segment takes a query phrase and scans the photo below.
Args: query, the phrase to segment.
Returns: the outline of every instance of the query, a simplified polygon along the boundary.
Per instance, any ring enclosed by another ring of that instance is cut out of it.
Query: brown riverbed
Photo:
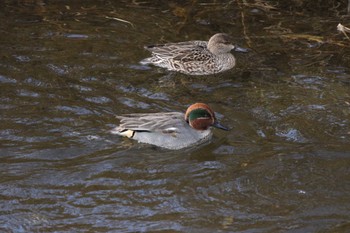
[[[346,1],[262,1],[41,1],[4,1],[0,10],[0,204],[0,232],[294,232],[350,232],[350,41],[345,34],[337,31],[338,22],[350,28],[350,19]],[[135,112],[183,111],[193,102],[205,102],[213,107],[222,123],[231,128],[228,132],[214,130],[214,136],[210,143],[188,150],[168,151],[109,134],[108,130],[119,124],[114,115]],[[238,45],[251,49],[248,54],[236,54],[237,66],[228,72],[207,76],[189,76],[169,72],[161,68],[142,66],[138,62],[150,54],[142,48],[146,44],[195,40],[206,40],[219,31],[230,34]]]

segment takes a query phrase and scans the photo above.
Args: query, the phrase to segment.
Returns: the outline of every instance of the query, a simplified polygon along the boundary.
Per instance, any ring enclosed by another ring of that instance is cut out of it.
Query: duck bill
[[[233,50],[233,51],[238,52],[246,53],[250,50],[249,49],[237,46],[236,45],[234,49]]]
[[[215,121],[212,126],[216,128],[221,129],[227,131],[230,129],[226,127],[219,123],[220,122]]]

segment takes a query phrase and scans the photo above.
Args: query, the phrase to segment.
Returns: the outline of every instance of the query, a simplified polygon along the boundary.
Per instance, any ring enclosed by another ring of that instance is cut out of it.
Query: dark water
[[[112,1],[4,1],[0,10],[0,175],[0,232],[297,232],[350,232],[350,40],[336,30],[338,22],[350,27],[346,2],[330,1],[252,1],[194,2]],[[216,130],[212,141],[200,147],[182,151],[168,151],[141,144],[109,134],[108,130],[119,124],[114,115],[135,112],[184,111],[189,104],[200,101],[208,103],[214,108],[223,124],[233,128],[228,132]],[[145,44],[196,39],[206,40],[218,31],[232,34],[238,44],[252,49],[248,54],[237,54],[238,66],[234,69],[218,75],[200,77],[172,74],[160,68],[140,66],[138,61],[150,54],[142,49]]]

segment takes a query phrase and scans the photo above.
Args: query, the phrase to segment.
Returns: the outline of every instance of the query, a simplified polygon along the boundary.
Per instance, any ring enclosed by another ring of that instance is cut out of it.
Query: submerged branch
[[[326,43],[331,44],[332,44],[343,47],[349,47],[349,45],[345,43],[338,41],[334,40],[331,38],[326,38],[322,36],[311,35],[307,34],[283,34],[278,36],[278,37],[287,39],[292,40],[304,40],[313,41],[322,44]]]
[[[105,16],[105,18],[114,20],[125,23],[129,24],[134,28],[135,28],[134,24],[130,22],[129,21],[114,17]]]
[[[315,41],[319,43],[323,43],[324,41],[324,40],[322,36],[318,36],[306,34],[283,34],[279,36],[282,37],[290,39],[304,39],[312,41]]]

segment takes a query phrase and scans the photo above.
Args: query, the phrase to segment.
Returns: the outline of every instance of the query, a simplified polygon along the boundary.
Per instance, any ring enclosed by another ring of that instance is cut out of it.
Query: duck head
[[[222,125],[216,120],[214,111],[206,104],[202,103],[196,103],[188,107],[188,108],[185,114],[185,119],[191,127],[197,130],[206,130],[211,126],[224,130],[228,130],[228,128]]]
[[[230,53],[231,51],[244,52],[248,52],[248,49],[237,46],[232,44],[232,42],[231,38],[228,34],[224,33],[217,33],[210,38],[207,46],[208,50],[214,54],[218,55],[221,54]]]

